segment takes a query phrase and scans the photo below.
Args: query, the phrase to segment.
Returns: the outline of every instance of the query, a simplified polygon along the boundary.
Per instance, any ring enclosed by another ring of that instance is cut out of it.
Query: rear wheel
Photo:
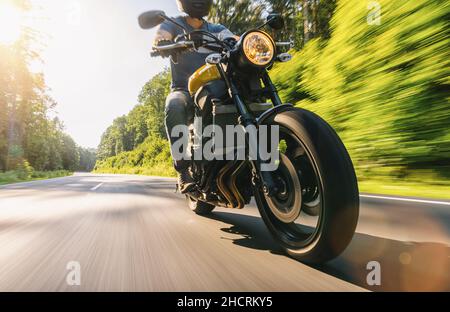
[[[206,215],[211,213],[215,208],[215,206],[195,199],[188,195],[186,195],[186,198],[190,209],[194,212],[199,215]]]
[[[255,192],[255,196],[261,216],[273,236],[287,251],[292,256],[302,261],[310,263],[322,263],[330,260],[341,254],[351,241],[355,231],[359,214],[359,194],[355,172],[349,156],[343,144],[333,129],[317,115],[305,110],[293,108],[268,118],[264,124],[271,125],[278,125],[280,130],[280,164],[278,170],[273,174],[279,190],[277,194],[271,197],[266,196],[261,190]]]

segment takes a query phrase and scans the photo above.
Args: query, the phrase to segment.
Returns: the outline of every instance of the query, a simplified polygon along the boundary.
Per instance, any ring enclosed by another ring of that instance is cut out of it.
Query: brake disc
[[[274,215],[281,221],[288,224],[297,220],[301,213],[302,201],[301,186],[297,171],[289,158],[285,154],[280,154],[280,165],[278,171],[278,184],[282,187],[278,193],[271,197],[265,196],[268,205]]]

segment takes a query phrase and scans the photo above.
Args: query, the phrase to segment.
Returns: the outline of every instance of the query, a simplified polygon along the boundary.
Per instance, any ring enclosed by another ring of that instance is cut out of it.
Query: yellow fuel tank
[[[206,64],[200,68],[190,77],[189,82],[189,91],[192,96],[203,86],[208,83],[212,81],[218,80],[222,79],[219,71],[215,65]]]

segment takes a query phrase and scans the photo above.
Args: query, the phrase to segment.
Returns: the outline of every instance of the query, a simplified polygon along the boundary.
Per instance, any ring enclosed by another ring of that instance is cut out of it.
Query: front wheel
[[[330,260],[341,254],[352,240],[357,224],[359,213],[359,194],[356,175],[349,155],[340,139],[333,129],[320,117],[306,110],[293,108],[268,118],[264,123],[269,126],[279,126],[280,140],[280,161],[278,169],[273,174],[279,192],[269,198],[261,189],[254,192],[259,211],[266,225],[275,239],[283,246],[290,255],[305,263],[322,263]]]

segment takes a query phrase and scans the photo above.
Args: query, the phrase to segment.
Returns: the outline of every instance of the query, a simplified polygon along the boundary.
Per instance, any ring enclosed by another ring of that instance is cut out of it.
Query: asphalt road
[[[219,209],[210,217],[199,217],[189,211],[182,196],[174,193],[174,182],[170,179],[145,177],[82,174],[71,177],[12,185],[0,188],[0,291],[359,291],[366,290],[383,291],[450,290],[450,203],[419,200],[362,197],[360,222],[354,240],[341,257],[325,265],[312,267],[285,256],[268,233],[254,206],[240,211]],[[378,260],[381,267],[381,286],[367,285],[367,263]],[[80,264],[81,286],[67,285],[67,264],[74,261]]]

